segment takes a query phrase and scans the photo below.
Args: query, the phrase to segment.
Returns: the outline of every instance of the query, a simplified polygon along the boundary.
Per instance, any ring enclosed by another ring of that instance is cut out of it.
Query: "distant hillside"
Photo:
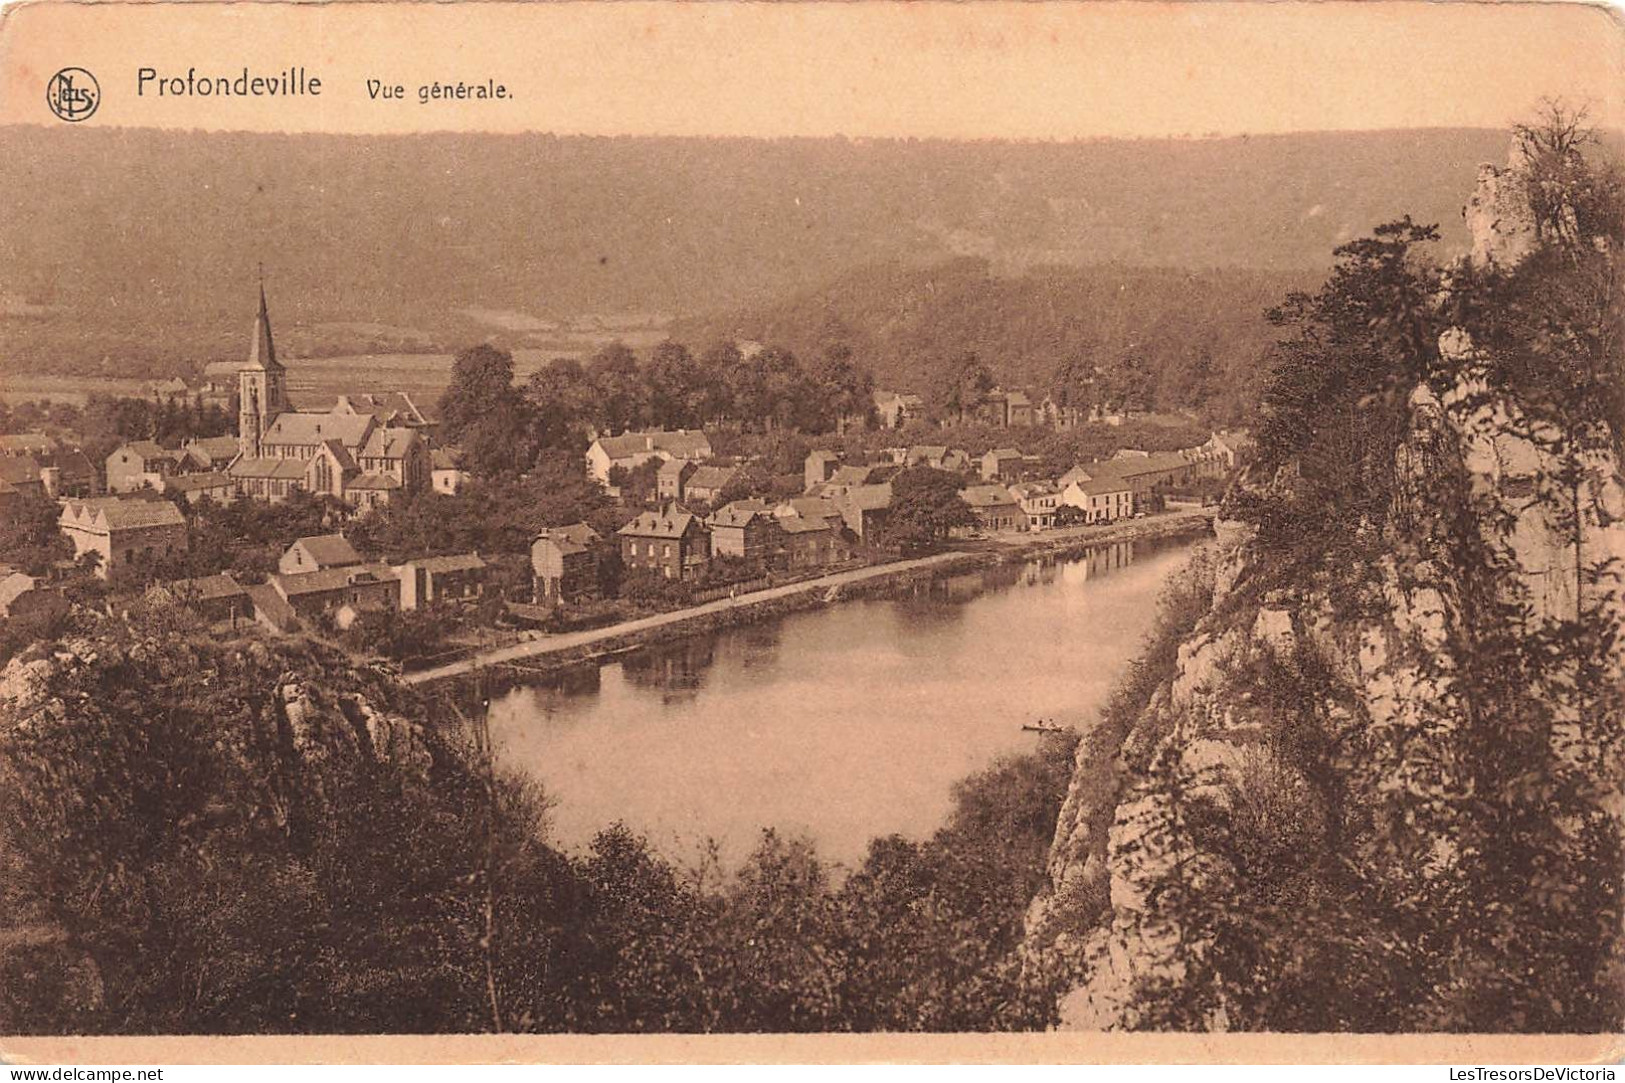
[[[862,269],[783,303],[727,317],[681,322],[673,330],[678,338],[699,343],[729,336],[786,346],[808,357],[837,342],[850,346],[883,387],[927,393],[943,362],[966,350],[974,351],[998,381],[1047,389],[1061,364],[1079,361],[1105,367],[1131,356],[1152,374],[1151,394],[1162,409],[1211,404],[1218,416],[1236,419],[1250,402],[1263,351],[1279,337],[1263,315],[1292,289],[1313,289],[1318,271],[1207,270],[1115,266],[1037,268],[1019,275],[997,276],[985,260],[960,259],[926,269],[891,265]]]
[[[761,307],[869,264],[930,265],[957,256],[983,257],[1001,274],[1052,264],[1290,271],[1326,265],[1333,245],[1401,213],[1441,223],[1451,246],[1463,247],[1459,200],[1480,162],[1505,159],[1505,133],[1455,130],[1296,135],[1199,141],[1102,141],[1062,144],[616,139],[444,134],[397,137],[313,136],[64,128],[0,128],[0,185],[9,206],[0,219],[0,366],[13,371],[131,372],[132,368],[173,368],[240,353],[257,263],[264,261],[276,318],[303,351],[450,347],[481,338],[550,348],[578,329],[647,334],[673,316]]]

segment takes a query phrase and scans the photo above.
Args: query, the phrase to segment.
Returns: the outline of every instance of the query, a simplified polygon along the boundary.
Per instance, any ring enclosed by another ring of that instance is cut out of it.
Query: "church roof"
[[[228,468],[228,474],[234,478],[302,479],[305,475],[306,463],[302,460],[291,458],[265,457],[248,457],[244,456],[234,461]]]
[[[406,457],[408,450],[419,437],[415,430],[402,427],[379,427],[372,430],[359,454],[364,458],[402,459]]]
[[[366,439],[375,422],[371,415],[315,414],[284,412],[276,417],[262,438],[262,444],[314,446],[331,439],[337,439],[347,448],[358,448]]]
[[[339,439],[330,439],[323,442],[324,446],[331,452],[341,471],[345,473],[360,470],[354,458]]]
[[[401,482],[391,475],[377,472],[361,473],[361,475],[345,483],[345,491],[358,490],[392,490],[401,488]]]
[[[244,367],[248,370],[283,371],[283,367],[276,359],[269,318],[265,291],[262,283],[260,288],[259,307],[255,321],[249,359]]]

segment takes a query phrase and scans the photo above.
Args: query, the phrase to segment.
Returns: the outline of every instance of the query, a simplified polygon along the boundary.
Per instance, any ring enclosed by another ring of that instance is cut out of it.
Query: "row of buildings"
[[[341,534],[300,538],[282,554],[277,571],[260,584],[244,585],[228,573],[170,582],[164,586],[177,600],[187,603],[212,621],[254,621],[280,634],[328,621],[340,629],[349,627],[359,615],[370,611],[407,612],[433,604],[471,604],[484,597],[490,565],[476,553],[417,558],[395,565],[365,561]]]
[[[0,434],[0,521],[7,519],[16,507],[31,498],[46,497],[56,499],[71,496],[91,496],[98,490],[98,474],[89,458],[78,448],[67,446],[44,432]]]
[[[1058,477],[1045,477],[1041,460],[1010,448],[996,448],[977,458],[950,446],[930,445],[886,449],[874,463],[846,463],[836,451],[814,450],[804,462],[804,485],[807,496],[862,502],[868,515],[881,520],[889,503],[891,477],[906,467],[924,466],[965,475],[971,480],[959,492],[984,531],[1017,531],[1049,529],[1072,508],[1071,520],[1101,524],[1143,513],[1169,493],[1187,490],[1200,478],[1227,478],[1248,456],[1252,442],[1245,432],[1216,432],[1202,445],[1173,452],[1118,451],[1111,459],[1079,464]],[[862,522],[852,522],[854,533],[861,538],[867,535]]]
[[[984,394],[976,404],[961,411],[957,421],[1001,428],[1028,427],[1071,428],[1086,422],[1120,424],[1123,418],[1096,405],[1086,409],[1062,403],[1050,394],[1036,398],[1028,391],[995,387]],[[917,394],[877,389],[873,394],[876,416],[884,428],[899,428],[913,421],[928,420],[928,408],[923,398]]]
[[[607,551],[615,550],[625,571],[690,583],[702,577],[715,560],[728,558],[748,563],[758,569],[797,572],[842,563],[853,556],[853,522],[862,525],[861,511],[855,503],[821,496],[774,502],[758,499],[733,500],[703,517],[669,502],[640,514],[621,527],[611,543],[585,523],[545,530],[533,541],[532,558],[536,602],[549,605],[595,596],[599,588],[598,565]]]

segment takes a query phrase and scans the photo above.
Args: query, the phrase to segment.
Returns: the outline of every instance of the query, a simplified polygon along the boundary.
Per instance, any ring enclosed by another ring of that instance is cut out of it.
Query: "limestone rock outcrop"
[[[1082,976],[1061,1001],[1061,1026],[1070,1029],[1129,1029],[1157,1024],[1145,1017],[1146,989],[1179,989],[1212,946],[1209,930],[1184,919],[1194,912],[1224,912],[1263,846],[1279,864],[1326,847],[1328,819],[1322,789],[1279,753],[1284,720],[1300,709],[1317,717],[1339,793],[1376,809],[1393,790],[1459,800],[1465,774],[1453,760],[1462,600],[1450,570],[1403,546],[1342,578],[1286,584],[1270,580],[1245,523],[1218,523],[1210,608],[1180,644],[1171,671],[1150,696],[1112,763],[1090,762],[1086,740],[1058,822],[1049,865],[1049,883],[1028,912],[1027,950],[1064,959]],[[1625,559],[1625,485],[1613,453],[1590,453],[1578,478],[1558,487],[1563,466],[1514,402],[1485,397],[1472,378],[1472,340],[1455,330],[1440,343],[1441,354],[1463,362],[1463,384],[1443,397],[1420,384],[1408,399],[1409,428],[1395,470],[1416,482],[1400,498],[1422,503],[1442,471],[1454,471],[1483,509],[1486,543],[1505,547],[1512,569],[1510,588],[1529,600],[1530,620],[1574,618],[1582,601],[1625,615],[1625,589],[1618,578],[1591,581],[1581,572]],[[1536,234],[1511,171],[1485,167],[1465,214],[1474,234],[1472,261],[1512,268],[1535,248]],[[1367,871],[1423,883],[1448,875],[1460,859],[1454,838],[1419,828],[1405,854],[1350,853]],[[1361,760],[1359,748],[1400,733],[1409,755],[1379,771]],[[1207,1002],[1202,1026],[1226,1030],[1231,1014],[1222,997]],[[1384,845],[1374,835],[1337,840],[1353,850]],[[1338,604],[1338,590],[1356,592],[1360,605]],[[1269,480],[1252,479],[1269,499]]]

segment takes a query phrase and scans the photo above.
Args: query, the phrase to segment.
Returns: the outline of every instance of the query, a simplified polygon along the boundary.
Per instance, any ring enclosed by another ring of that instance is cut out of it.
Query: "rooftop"
[[[311,413],[285,412],[277,416],[262,439],[263,443],[275,445],[315,445],[329,439],[338,439],[348,448],[359,447],[377,422],[368,414],[350,415],[326,413]]]
[[[0,457],[0,481],[15,484],[24,484],[41,481],[41,467],[30,455]]]
[[[403,427],[379,427],[373,429],[358,453],[362,458],[404,459],[413,444],[421,438],[414,429]]]
[[[392,475],[369,471],[345,483],[346,490],[392,490],[401,488],[401,482]]]
[[[56,439],[42,432],[32,431],[28,432],[0,435],[0,454],[11,455],[22,453],[49,453],[58,449],[59,445]]]
[[[193,474],[179,475],[166,479],[164,484],[165,492],[174,491],[184,493],[231,486],[232,482],[229,476],[221,471]]]
[[[208,601],[226,597],[246,596],[249,592],[228,573],[221,573],[213,575],[173,581],[166,586],[182,600]]]
[[[327,568],[309,572],[277,575],[271,577],[282,595],[290,598],[307,594],[334,591],[353,584],[373,584],[395,580],[396,574],[385,565],[372,564],[359,566]]]
[[[664,451],[673,456],[683,458],[697,458],[710,456],[711,451],[710,442],[703,431],[678,430],[674,431],[650,431],[626,433],[618,436],[600,437],[597,443],[611,459],[625,459],[646,451]]]
[[[296,458],[261,457],[241,457],[229,465],[227,473],[233,478],[278,479],[285,480],[302,479],[305,475],[306,465],[304,461]]]
[[[688,487],[692,489],[721,489],[735,479],[739,471],[737,467],[706,466],[698,468],[689,480]]]
[[[982,508],[1014,504],[1014,499],[1008,489],[998,485],[973,485],[960,491],[960,498],[973,508]]]
[[[349,541],[340,534],[328,534],[297,539],[290,548],[301,547],[318,568],[330,568],[362,564],[362,559]]]
[[[694,516],[688,513],[668,509],[662,512],[644,512],[621,528],[619,533],[626,536],[667,538],[677,538],[683,536],[697,521]]]

